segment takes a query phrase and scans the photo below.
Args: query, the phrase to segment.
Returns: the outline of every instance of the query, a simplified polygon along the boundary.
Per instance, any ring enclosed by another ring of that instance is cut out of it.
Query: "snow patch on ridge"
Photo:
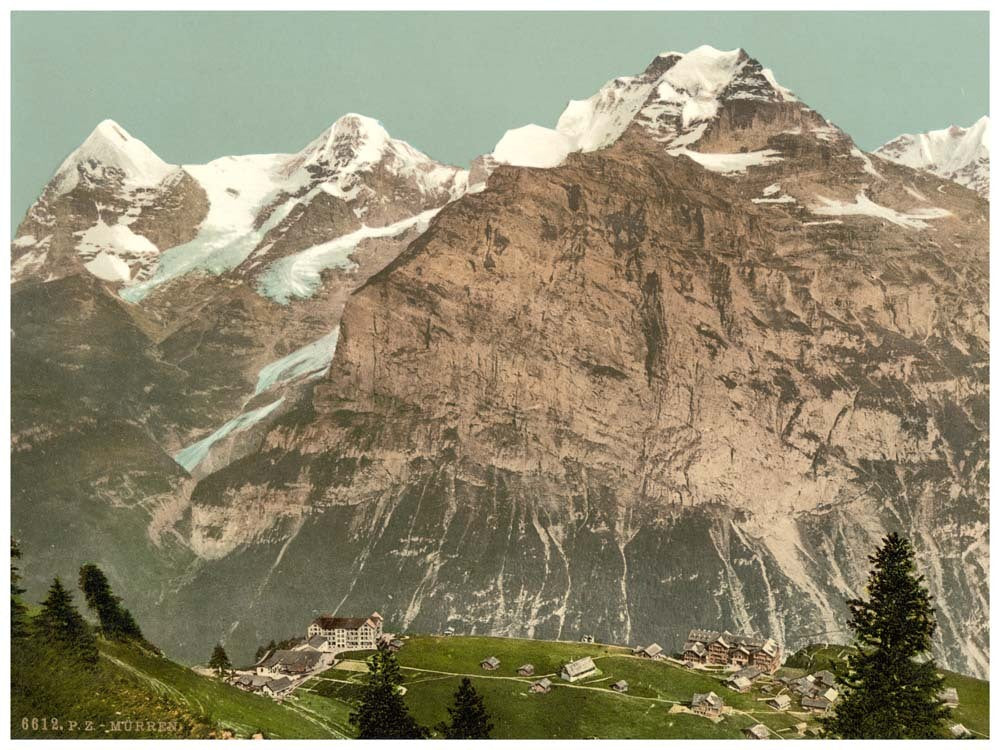
[[[706,153],[694,151],[684,148],[670,150],[666,153],[672,156],[687,156],[708,170],[727,175],[745,173],[749,166],[765,166],[782,160],[777,150],[769,149],[760,151],[741,153]]]
[[[852,204],[837,200],[819,196],[822,205],[809,208],[813,214],[834,216],[853,215],[866,216],[883,219],[900,226],[912,229],[924,229],[929,226],[924,220],[943,218],[951,215],[949,211],[934,207],[911,210],[907,215],[894,209],[876,204],[860,192]]]
[[[498,162],[523,167],[551,168],[560,165],[574,148],[573,141],[558,131],[531,124],[519,128],[508,130],[497,144],[492,155]]]
[[[92,260],[84,264],[84,268],[93,275],[105,281],[120,282],[127,282],[131,277],[131,270],[128,264],[119,257],[102,251]]]

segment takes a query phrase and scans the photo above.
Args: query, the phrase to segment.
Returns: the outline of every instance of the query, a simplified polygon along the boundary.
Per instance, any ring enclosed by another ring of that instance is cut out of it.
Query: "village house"
[[[277,650],[266,656],[254,667],[258,675],[267,675],[276,676],[284,674],[291,675],[304,675],[316,669],[321,663],[323,656],[322,652],[309,648],[307,649],[285,649]]]
[[[481,668],[488,671],[495,671],[500,665],[501,661],[494,656],[491,656],[486,659],[482,660],[480,663]]]
[[[693,713],[711,718],[720,718],[724,704],[723,699],[713,692],[703,694],[699,693],[694,694],[691,704],[691,709]]]
[[[744,676],[738,674],[734,674],[727,679],[725,683],[726,687],[737,692],[744,693],[748,691],[752,686],[752,682]]]
[[[519,667],[517,671],[520,676],[532,676],[534,673],[534,668],[532,664],[524,664]]]
[[[628,682],[624,680],[619,680],[611,685],[612,690],[620,693],[624,693],[628,692]]]
[[[817,694],[818,689],[810,676],[805,676],[788,682],[788,687],[803,696],[812,696]]]
[[[581,638],[581,642],[591,644],[595,642],[595,639],[593,635],[583,635]]]
[[[595,673],[597,669],[591,657],[585,657],[568,663],[563,667],[560,675],[562,679],[570,682],[574,682],[589,676]]]
[[[293,690],[294,684],[288,677],[282,677],[269,681],[262,686],[262,693],[274,699],[280,700]]]
[[[785,710],[789,708],[791,704],[791,697],[783,693],[778,695],[777,695],[767,701],[768,705],[778,710]]]
[[[687,661],[708,665],[753,666],[759,667],[766,673],[774,673],[781,664],[782,649],[774,639],[697,629],[692,629],[683,648],[683,658]]]
[[[310,648],[323,653],[329,653],[335,650],[333,643],[321,635],[317,634],[308,639],[305,643],[295,647],[295,650]]]
[[[232,683],[240,689],[249,692],[258,692],[262,689],[263,685],[270,681],[271,678],[262,675],[252,674],[240,674]]]
[[[766,725],[759,723],[744,729],[744,736],[748,739],[753,739],[757,740],[762,739],[768,739],[770,735],[770,731]]]
[[[375,612],[367,618],[355,617],[335,617],[329,614],[322,615],[314,620],[307,628],[307,635],[311,640],[315,635],[320,635],[331,643],[333,647],[339,650],[359,650],[376,649],[382,634],[383,618],[379,613]]]
[[[950,734],[955,738],[962,738],[971,737],[969,730],[959,723],[959,724],[952,725],[949,729]]]
[[[830,688],[834,687],[836,683],[835,677],[829,670],[822,670],[811,675],[814,683]]]
[[[452,627],[448,627],[443,631],[442,635],[447,637],[449,636],[453,636],[455,633],[455,629]]]
[[[953,708],[959,706],[959,698],[956,688],[944,688],[938,695],[939,699],[943,701],[948,706]]]
[[[638,655],[644,658],[653,659],[662,659],[664,656],[662,647],[655,643],[637,650]]]
[[[550,679],[546,678],[542,678],[532,684],[530,690],[535,693],[549,693],[552,687],[552,683]]]
[[[763,671],[760,667],[754,666],[748,666],[733,673],[734,678],[736,676],[744,677],[752,682],[762,675]]]
[[[813,713],[824,713],[831,707],[831,701],[822,696],[812,697],[802,697],[801,702],[802,708]]]

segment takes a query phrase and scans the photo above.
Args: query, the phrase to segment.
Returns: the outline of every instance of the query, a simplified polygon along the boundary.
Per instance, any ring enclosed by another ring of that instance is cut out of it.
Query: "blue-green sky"
[[[724,50],[742,46],[810,105],[850,133],[863,148],[872,149],[900,133],[970,124],[988,111],[988,15],[983,12],[945,13],[592,12],[500,13],[219,13],[19,12],[12,16],[12,223],[16,225],[63,158],[104,118],[115,119],[170,163],[199,163],[226,154],[296,151],[346,111],[378,117],[391,133],[442,161],[461,164],[491,149],[506,129],[532,122],[552,127],[568,99],[588,97],[611,77],[639,73],[657,53],[709,44]]]

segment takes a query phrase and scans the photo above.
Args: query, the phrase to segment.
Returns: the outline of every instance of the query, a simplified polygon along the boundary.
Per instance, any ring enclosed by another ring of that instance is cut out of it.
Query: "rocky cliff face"
[[[576,140],[553,168],[514,168],[495,157],[487,189],[447,206],[408,249],[349,298],[333,365],[307,403],[275,423],[259,451],[200,481],[190,510],[193,547],[207,562],[180,596],[193,604],[206,588],[221,598],[209,625],[243,648],[316,609],[351,611],[378,606],[399,627],[575,638],[586,632],[612,642],[678,642],[692,625],[770,632],[790,648],[813,639],[845,637],[845,598],[860,591],[870,551],[888,529],[913,537],[939,610],[939,656],[950,666],[983,675],[987,667],[988,206],[972,193],[939,178],[866,156],[840,131],[780,87],[746,53],[721,53],[715,61],[729,78],[706,87],[689,69],[669,74],[685,57],[662,55],[645,71],[642,96],[620,96],[630,109],[590,106],[574,128],[584,134],[614,122],[612,142]],[[222,584],[235,569],[254,581],[234,593]],[[532,159],[540,140],[530,134],[511,142]]]
[[[403,174],[441,191],[401,213],[393,200],[376,200],[337,171],[361,152],[354,128],[334,129],[284,165],[300,187],[270,194],[251,223],[253,250],[218,233],[160,261],[159,269],[120,294],[144,304],[158,359],[183,370],[206,346],[243,363],[242,418],[265,411],[266,433],[242,431],[230,421],[191,472],[197,485],[156,515],[162,588],[178,618],[146,618],[156,640],[186,658],[203,657],[204,644],[223,637],[230,652],[245,658],[258,643],[302,629],[313,611],[381,611],[396,628],[577,638],[586,632],[606,641],[678,643],[694,625],[767,632],[792,649],[804,642],[846,637],[844,599],[863,586],[868,554],[886,530],[900,530],[914,540],[938,608],[940,659],[953,668],[984,675],[988,667],[988,204],[972,192],[939,177],[863,154],[842,131],[802,103],[746,52],[662,54],[639,76],[614,80],[588,101],[571,103],[554,130],[534,127],[512,130],[469,176],[393,165],[404,149],[384,147],[370,175]],[[172,272],[174,261],[208,257],[230,264],[215,275]],[[303,333],[274,360],[255,352],[286,329]],[[355,247],[371,247],[371,263],[353,256],[353,272],[340,265]],[[239,292],[203,294],[190,279]],[[177,460],[195,459],[202,448],[189,442]],[[346,271],[357,282],[349,288],[330,283]],[[379,231],[365,231],[367,216],[380,212]],[[246,321],[216,334],[214,321]],[[435,211],[471,182],[478,187]],[[307,311],[286,325],[285,308]],[[214,225],[210,209],[198,232]]]

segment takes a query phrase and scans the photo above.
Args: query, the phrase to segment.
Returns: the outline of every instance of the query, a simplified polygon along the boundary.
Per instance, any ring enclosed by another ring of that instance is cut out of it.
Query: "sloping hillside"
[[[15,738],[75,738],[88,739],[111,738],[202,738],[231,736],[248,738],[259,731],[267,738],[336,738],[345,736],[335,722],[300,709],[293,702],[278,704],[267,698],[243,692],[220,681],[205,677],[136,645],[100,641],[100,661],[93,672],[73,668],[44,657],[31,643],[15,647],[12,668],[11,736]]]

